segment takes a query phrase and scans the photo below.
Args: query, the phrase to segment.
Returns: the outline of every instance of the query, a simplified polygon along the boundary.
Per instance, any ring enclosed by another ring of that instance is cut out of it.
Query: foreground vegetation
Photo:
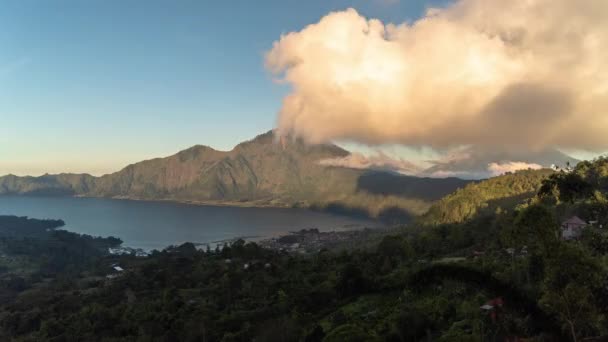
[[[74,341],[81,340],[132,341],[501,341],[525,338],[538,341],[599,340],[608,336],[608,235],[604,230],[608,222],[608,160],[580,163],[573,172],[521,172],[480,183],[449,196],[440,204],[441,219],[430,221],[428,217],[396,234],[386,236],[378,243],[347,251],[326,250],[306,256],[298,256],[262,248],[254,243],[236,242],[224,248],[201,251],[191,244],[167,248],[148,257],[94,255],[63,259],[65,268],[40,272],[13,268],[3,270],[3,278],[20,279],[19,286],[3,281],[0,291],[13,294],[4,297],[0,307],[0,339],[26,341]],[[561,240],[559,222],[575,214],[595,224],[586,228],[580,240]],[[40,259],[28,251],[8,251],[5,243],[2,250],[4,254],[31,256],[39,267],[65,248],[50,249]],[[86,236],[74,244],[96,241]],[[524,189],[514,195],[508,189]],[[41,244],[57,242],[42,239]],[[102,249],[90,247],[93,254]],[[476,210],[461,211],[468,206]],[[30,220],[36,226],[44,223]]]

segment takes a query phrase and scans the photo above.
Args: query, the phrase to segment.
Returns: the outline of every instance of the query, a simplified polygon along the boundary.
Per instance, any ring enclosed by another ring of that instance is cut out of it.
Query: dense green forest
[[[200,250],[190,243],[155,252],[147,258],[105,255],[102,248],[115,244],[117,240],[75,236],[72,243],[90,248],[47,248],[45,253],[24,250],[12,251],[5,242],[2,246],[2,258],[28,257],[34,266],[28,269],[3,268],[0,292],[12,294],[3,297],[0,306],[0,339],[20,341],[428,341],[502,341],[523,338],[533,341],[582,341],[605,340],[608,336],[608,235],[604,228],[608,223],[608,159],[580,163],[572,172],[523,171],[470,185],[446,197],[417,223],[402,227],[399,232],[355,249],[326,250],[304,256],[262,248],[255,243],[242,241],[214,249]],[[561,238],[560,223],[575,214],[592,224],[584,228],[579,239],[566,241]],[[71,256],[63,259],[64,269],[49,269],[44,262],[62,253]],[[65,242],[50,229],[51,238],[36,240],[47,246]],[[29,224],[43,226],[50,222],[27,220]],[[6,230],[1,218],[0,230]]]
[[[58,276],[67,277],[76,277],[97,263],[107,254],[108,248],[120,245],[122,241],[115,237],[101,238],[78,234],[57,229],[65,224],[60,220],[39,220],[13,216],[0,216],[0,282],[3,286],[0,292],[0,303],[5,303],[17,293],[29,287],[27,284],[33,284],[48,281]]]

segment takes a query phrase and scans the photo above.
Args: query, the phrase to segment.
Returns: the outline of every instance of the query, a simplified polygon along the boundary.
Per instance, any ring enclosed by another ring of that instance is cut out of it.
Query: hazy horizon
[[[354,143],[337,143],[337,145],[353,153],[353,157],[362,159],[363,166],[359,166],[357,162],[339,163],[329,163],[329,165],[358,168],[365,168],[377,166],[377,162],[384,163],[405,164],[415,170],[405,174],[428,176],[419,173],[426,167],[432,166],[434,161],[440,161],[440,157],[448,160],[453,156],[448,152],[444,155],[427,147],[419,149],[396,145],[387,145],[380,147],[371,147]],[[30,169],[24,172],[15,172],[9,171],[4,173],[0,172],[0,177],[5,175],[26,176],[41,176],[47,174],[59,174],[63,173],[82,174],[89,174],[97,177],[117,172],[132,164],[152,159],[169,157],[179,152],[194,146],[201,145],[210,147],[215,150],[225,152],[233,150],[240,143],[250,140],[268,131],[264,131],[242,140],[227,148],[222,149],[202,142],[187,146],[180,147],[176,150],[157,155],[147,152],[142,153],[140,159],[124,159],[119,157],[101,162],[102,166],[97,169],[93,167],[82,169],[75,167],[59,165],[55,171]],[[589,160],[601,155],[583,151],[560,151],[571,157],[581,160]],[[431,177],[442,178],[451,176],[468,179],[475,179],[484,178],[489,175],[466,174],[439,174]],[[123,164],[117,165],[114,170],[104,165],[111,164],[117,164],[117,160],[122,160]],[[400,164],[393,171],[399,171]],[[402,155],[407,155],[409,159],[404,159]],[[455,148],[452,153],[458,152],[458,148]],[[506,169],[502,171],[512,171]]]

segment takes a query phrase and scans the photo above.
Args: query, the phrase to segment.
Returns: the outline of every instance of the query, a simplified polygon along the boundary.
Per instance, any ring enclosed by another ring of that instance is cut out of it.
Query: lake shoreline
[[[203,200],[183,200],[167,198],[161,198],[155,199],[127,196],[113,196],[109,197],[103,196],[74,195],[62,197],[83,198],[89,198],[104,199],[160,203],[171,203],[195,206],[218,207],[253,208],[293,209],[307,210],[313,212],[325,213],[335,215],[358,219],[362,219],[372,221],[379,223],[386,224],[381,219],[370,214],[363,214],[356,208],[351,208],[352,211],[345,210],[343,211],[337,211],[329,209],[333,203],[327,203],[323,206],[314,204],[306,204],[300,205],[296,204],[276,203],[268,203],[264,200],[252,201],[245,201]],[[17,195],[20,196],[29,196],[27,195]]]
[[[168,246],[181,244],[185,242],[202,243],[229,240],[240,237],[260,237],[252,240],[273,238],[303,229],[317,228],[322,231],[344,231],[342,230],[387,227],[381,221],[344,215],[299,207],[276,206],[230,205],[235,203],[186,202],[162,199],[154,200],[135,198],[117,198],[82,196],[51,196],[13,195],[0,197],[0,213],[44,219],[63,219],[66,223],[65,230],[95,236],[113,236],[121,238],[126,246],[147,250],[162,249]]]
[[[255,208],[272,208],[287,209],[291,208],[304,209],[310,209],[306,206],[296,206],[284,204],[267,204],[248,201],[214,201],[210,200],[206,201],[194,200],[184,200],[165,198],[152,199],[128,196],[113,196],[109,197],[103,196],[74,195],[66,197],[81,198],[96,198],[118,200],[152,202],[173,203],[197,206],[224,207]],[[23,197],[28,195],[19,195]]]

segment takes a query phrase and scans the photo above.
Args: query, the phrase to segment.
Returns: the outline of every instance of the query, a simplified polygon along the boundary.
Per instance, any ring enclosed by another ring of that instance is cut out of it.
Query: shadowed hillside
[[[444,178],[427,178],[408,176],[385,172],[368,172],[361,175],[357,181],[357,190],[379,195],[392,195],[404,197],[412,197],[432,201],[447,195],[455,189],[466,186],[470,181],[454,177]]]

